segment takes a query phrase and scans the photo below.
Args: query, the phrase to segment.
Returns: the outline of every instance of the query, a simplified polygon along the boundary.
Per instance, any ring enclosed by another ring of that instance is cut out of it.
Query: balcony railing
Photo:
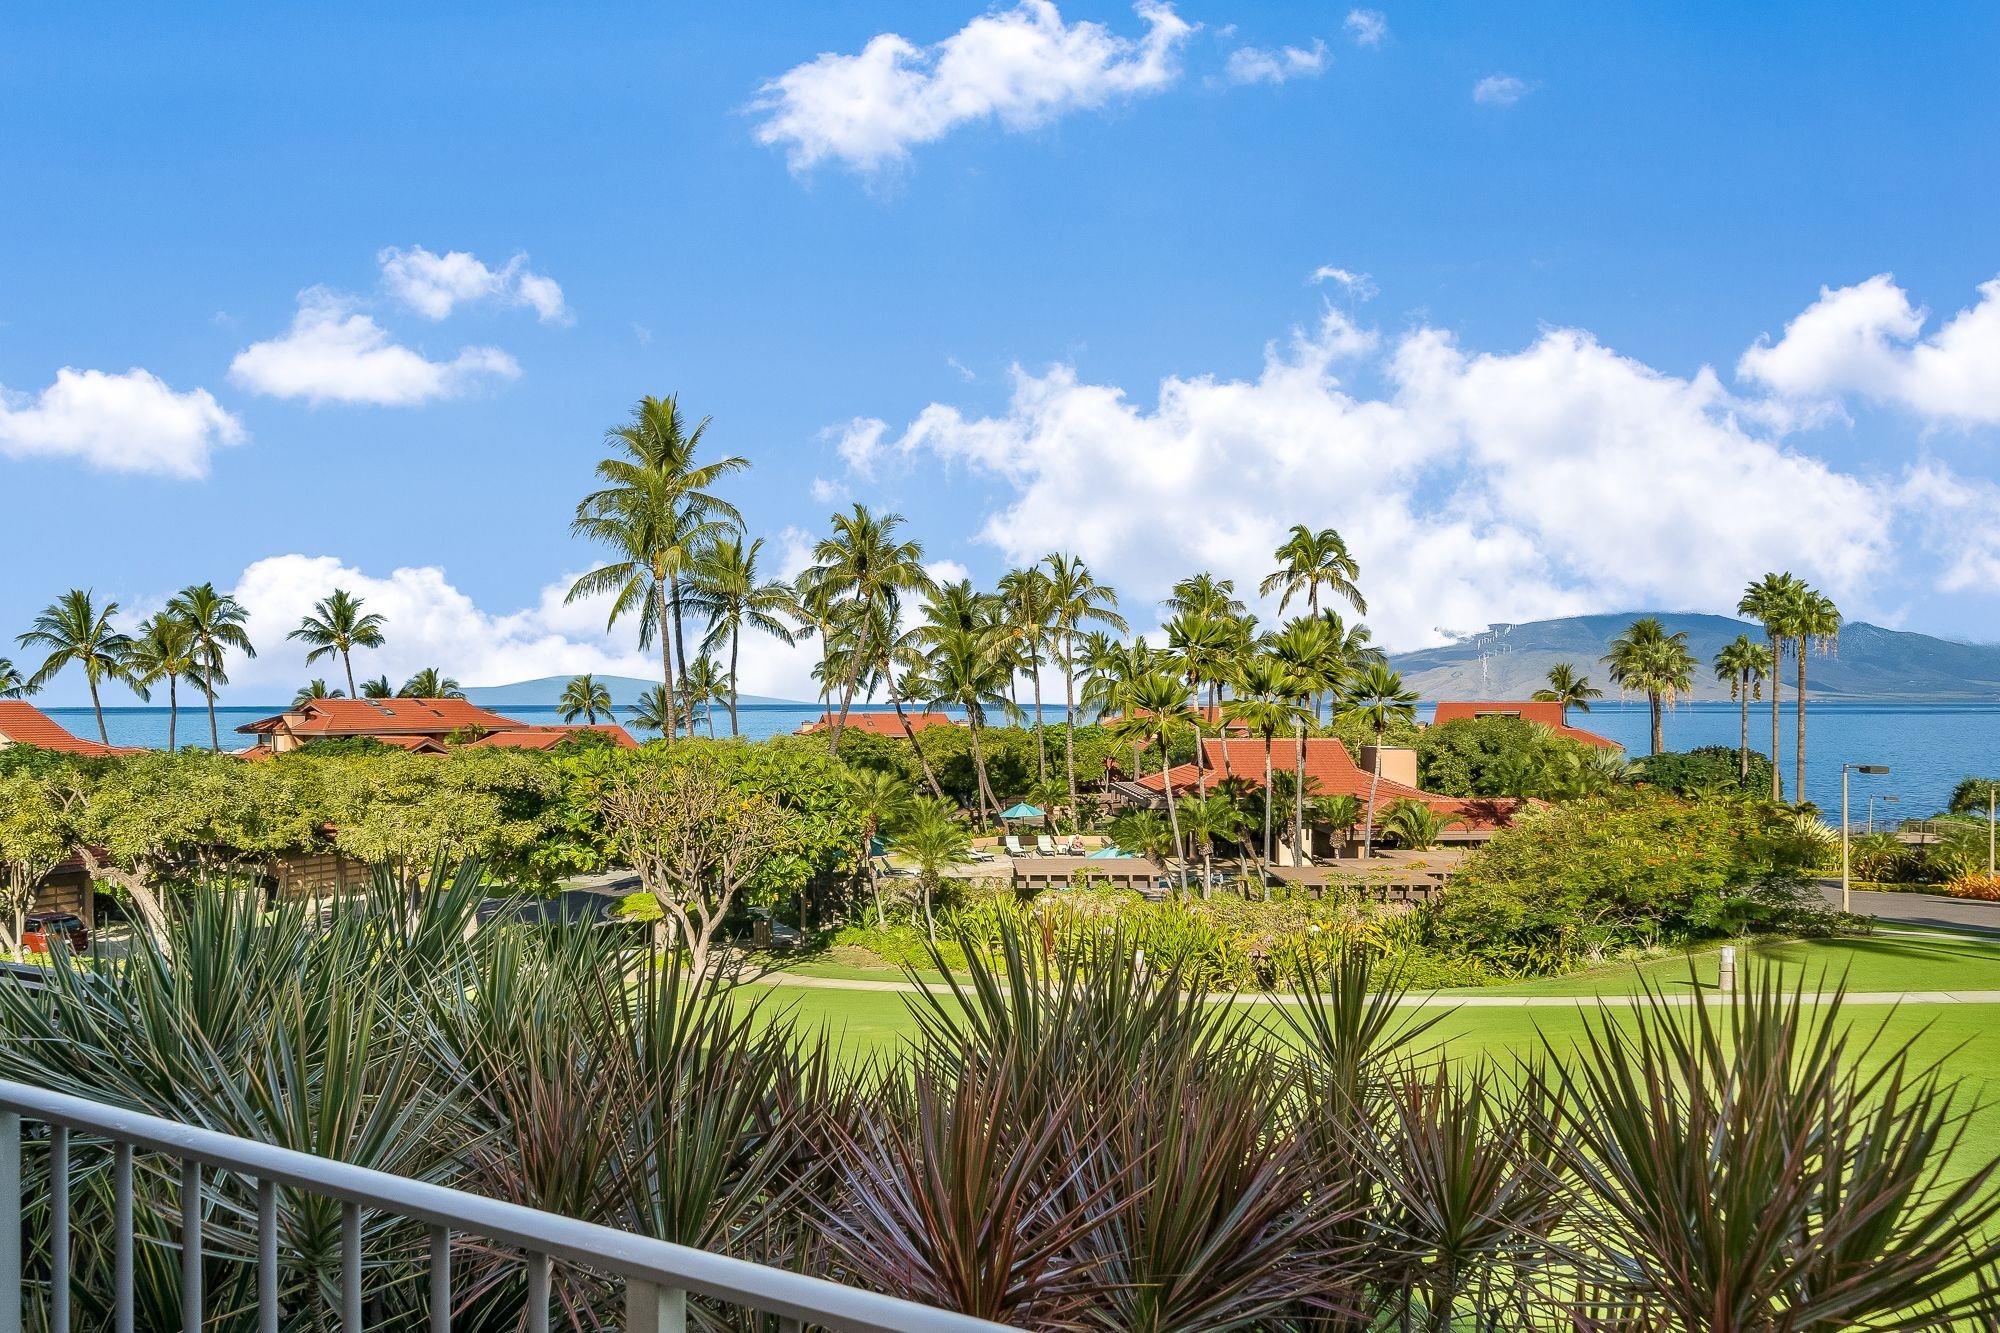
[[[635,1333],[680,1333],[688,1327],[688,1297],[698,1295],[777,1318],[780,1327],[901,1333],[993,1330],[999,1325],[835,1283],[37,1088],[0,1079],[0,1333],[20,1333],[24,1315],[22,1138],[24,1122],[47,1126],[49,1170],[48,1329],[65,1333],[71,1328],[70,1184],[73,1137],[104,1142],[112,1156],[114,1329],[134,1333],[134,1156],[153,1153],[178,1162],[182,1194],[180,1247],[182,1327],[202,1327],[203,1196],[212,1172],[242,1178],[256,1185],[258,1328],[273,1333],[280,1327],[277,1190],[281,1187],[323,1196],[341,1203],[340,1328],[346,1333],[362,1331],[363,1214],[401,1218],[429,1228],[429,1325],[434,1333],[448,1333],[452,1313],[450,1260],[455,1236],[521,1252],[528,1282],[524,1327],[542,1333],[550,1327],[550,1266],[557,1260],[623,1281],[627,1329]]]

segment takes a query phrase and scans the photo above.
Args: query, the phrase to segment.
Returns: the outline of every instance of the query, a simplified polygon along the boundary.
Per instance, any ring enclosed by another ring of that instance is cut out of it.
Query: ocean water
[[[2000,704],[1827,703],[1809,706],[1807,794],[1828,812],[1838,811],[1841,763],[1884,764],[1893,770],[1887,776],[1853,776],[1852,806],[1856,819],[1865,818],[1866,794],[1899,796],[1895,805],[1876,803],[1877,818],[1917,817],[1941,810],[1953,785],[1963,776],[2000,776]],[[1664,735],[1669,749],[1684,750],[1703,745],[1736,745],[1739,713],[1731,703],[1682,704],[1667,715]],[[1600,701],[1588,715],[1573,714],[1571,721],[1621,743],[1635,757],[1647,748],[1648,714],[1643,702]],[[110,708],[104,715],[112,743],[164,748],[168,737],[168,713],[163,708]],[[742,733],[755,740],[790,732],[821,715],[817,706],[764,706],[739,710]],[[279,706],[221,708],[217,711],[224,748],[240,748],[250,742],[234,728],[281,710]],[[96,724],[89,708],[49,708],[44,710],[76,735],[95,738]],[[179,738],[181,745],[208,743],[206,715],[197,709],[182,711]],[[1794,717],[1788,702],[1781,717],[1781,771],[1790,792]],[[1762,751],[1769,743],[1768,705],[1751,706],[1751,745]],[[525,723],[560,722],[555,708],[510,706],[504,713]],[[718,710],[715,720],[718,735],[728,734],[727,714]],[[1058,706],[1045,709],[1049,721],[1061,718]]]

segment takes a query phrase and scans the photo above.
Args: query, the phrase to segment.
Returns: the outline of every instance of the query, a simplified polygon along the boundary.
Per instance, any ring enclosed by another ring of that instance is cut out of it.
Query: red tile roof
[[[902,722],[894,711],[849,711],[845,725],[846,729],[875,735],[902,738],[904,734]],[[934,727],[959,725],[956,719],[942,712],[905,712],[911,732],[920,732]],[[830,711],[817,720],[804,724],[795,734],[806,735],[824,732],[832,728],[839,716]]]
[[[549,750],[583,732],[596,732],[607,736],[616,748],[635,749],[638,744],[620,724],[515,726],[479,737],[470,744],[476,747],[512,749]]]
[[[1223,707],[1205,705],[1195,711],[1200,719],[1203,730],[1211,731],[1218,729],[1247,733],[1250,729],[1247,724],[1239,719],[1224,718]],[[1114,727],[1127,718],[1125,713],[1104,717],[1102,725]],[[1150,716],[1149,710],[1135,709],[1131,715],[1141,718]]]
[[[1601,748],[1622,748],[1618,743],[1595,733],[1564,723],[1562,706],[1554,701],[1524,701],[1442,701],[1436,704],[1432,725],[1490,716],[1517,716],[1529,722],[1546,727],[1565,737]]]
[[[490,730],[518,728],[521,724],[461,699],[425,698],[394,698],[386,699],[323,699],[307,701],[284,713],[237,727],[239,732],[253,734],[286,730],[305,739],[351,736],[440,735],[471,728]]]
[[[113,746],[75,736],[33,705],[20,700],[0,700],[0,742],[24,745],[51,751],[90,757],[139,753],[140,748]]]
[[[1460,798],[1430,793],[1384,777],[1376,782],[1376,812],[1403,799],[1417,799],[1432,807],[1449,826],[1476,832],[1505,826],[1526,802],[1510,798]],[[1334,737],[1314,737],[1306,739],[1305,770],[1312,794],[1319,796],[1352,795],[1366,805],[1372,776],[1355,762],[1343,743]],[[1214,738],[1203,740],[1209,786],[1222,781],[1225,745],[1231,776],[1255,786],[1262,785],[1264,750],[1262,739]],[[1291,772],[1296,764],[1295,742],[1278,741],[1271,747],[1272,770]],[[1177,793],[1197,787],[1196,766],[1184,763],[1170,772]],[[1157,771],[1136,778],[1138,784],[1156,792],[1162,790],[1162,778]]]

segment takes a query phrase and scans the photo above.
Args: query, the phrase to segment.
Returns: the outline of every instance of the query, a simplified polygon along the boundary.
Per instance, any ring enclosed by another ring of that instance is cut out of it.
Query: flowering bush
[[[1962,875],[1946,883],[1943,890],[1952,897],[2000,902],[2000,876],[1989,876],[1982,873]]]

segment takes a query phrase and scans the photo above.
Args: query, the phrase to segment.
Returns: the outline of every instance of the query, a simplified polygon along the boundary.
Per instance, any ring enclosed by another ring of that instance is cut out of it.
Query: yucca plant
[[[1574,1316],[1577,1328],[1671,1327],[1724,1331],[1943,1327],[1960,1318],[1992,1317],[1992,1272],[2000,1251],[1991,1232],[2000,1199],[1992,1187],[1993,1164],[1959,1156],[1967,1112],[1938,1065],[1917,1063],[1905,1041],[1889,1047],[1881,1030],[1856,1036],[1838,998],[1812,998],[1768,970],[1753,973],[1740,993],[1721,1006],[1676,1006],[1649,989],[1633,1022],[1602,1011],[1579,1046],[1541,1072],[1560,1129],[1553,1139],[1558,1164],[1577,1182],[1574,1230],[1577,1268],[1624,1307]]]

